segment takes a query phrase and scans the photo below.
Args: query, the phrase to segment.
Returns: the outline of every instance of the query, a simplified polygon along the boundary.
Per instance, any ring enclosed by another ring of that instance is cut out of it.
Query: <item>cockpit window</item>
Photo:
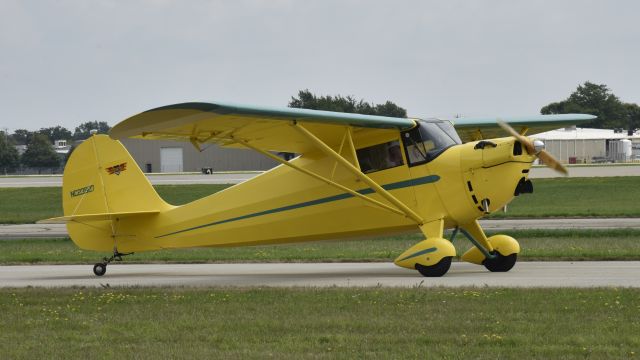
[[[419,121],[417,127],[402,134],[403,142],[408,160],[409,166],[421,164],[432,160],[445,150],[454,145],[461,144],[461,141],[455,130],[449,121],[437,120]]]
[[[363,173],[369,173],[403,165],[404,165],[399,141],[392,141],[385,143],[376,145],[365,148],[359,149],[356,151],[359,164]]]

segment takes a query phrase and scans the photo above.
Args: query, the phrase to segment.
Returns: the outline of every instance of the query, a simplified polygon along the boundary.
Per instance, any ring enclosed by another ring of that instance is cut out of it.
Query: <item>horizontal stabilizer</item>
[[[51,218],[37,221],[36,223],[41,224],[57,224],[71,222],[94,221],[109,220],[113,220],[118,218],[133,217],[151,215],[157,214],[161,211],[138,211],[134,212],[119,212],[109,213],[89,214],[85,214],[66,216]]]

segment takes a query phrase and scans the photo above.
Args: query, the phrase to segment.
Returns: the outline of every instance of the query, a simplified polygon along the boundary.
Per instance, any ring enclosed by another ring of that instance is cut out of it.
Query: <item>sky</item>
[[[30,130],[59,125],[72,129],[85,121],[105,121],[112,126],[142,111],[169,104],[192,101],[223,102],[284,107],[299,90],[308,89],[319,95],[351,95],[377,104],[389,100],[407,109],[410,117],[513,116],[536,114],[546,104],[564,99],[586,80],[607,85],[622,101],[640,103],[640,29],[637,25],[640,1],[543,0],[393,1],[363,0],[238,0],[232,1],[178,0],[0,0],[0,129],[13,130],[23,128]]]

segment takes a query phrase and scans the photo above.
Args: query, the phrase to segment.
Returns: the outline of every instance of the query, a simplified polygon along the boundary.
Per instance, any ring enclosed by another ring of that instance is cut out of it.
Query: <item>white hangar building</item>
[[[629,136],[627,130],[621,130],[581,128],[572,127],[550,131],[533,135],[532,137],[544,141],[548,152],[564,163],[591,163],[614,162],[625,162],[640,161],[640,132]]]

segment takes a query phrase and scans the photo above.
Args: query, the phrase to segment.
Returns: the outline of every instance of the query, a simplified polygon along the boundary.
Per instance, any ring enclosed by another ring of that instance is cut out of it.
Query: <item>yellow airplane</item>
[[[452,228],[470,240],[472,247],[462,255],[461,260],[484,266],[491,271],[508,271],[514,266],[520,249],[518,241],[506,235],[486,236],[477,220],[504,206],[516,196],[533,191],[528,175],[533,161],[538,158],[559,171],[567,171],[544,150],[543,142],[530,140],[523,135],[576,124],[596,117],[582,114],[544,115],[521,118],[459,118],[454,120],[398,118],[287,108],[269,108],[217,103],[182,103],[153,109],[134,116],[116,125],[108,135],[93,135],[74,150],[66,166],[63,179],[63,217],[50,219],[45,222],[65,222],[71,239],[82,249],[113,252],[112,256],[94,265],[94,275],[104,276],[108,263],[130,253],[171,248],[259,245],[350,238],[421,230],[426,238],[398,256],[395,265],[417,270],[424,276],[443,276],[448,270],[456,251],[450,240],[444,238],[443,230]],[[128,138],[190,141],[198,150],[205,143],[214,143],[224,147],[252,149],[282,164],[249,180],[182,206],[172,206],[161,199],[129,153],[117,139]],[[273,153],[286,152],[300,154],[288,162]]]

